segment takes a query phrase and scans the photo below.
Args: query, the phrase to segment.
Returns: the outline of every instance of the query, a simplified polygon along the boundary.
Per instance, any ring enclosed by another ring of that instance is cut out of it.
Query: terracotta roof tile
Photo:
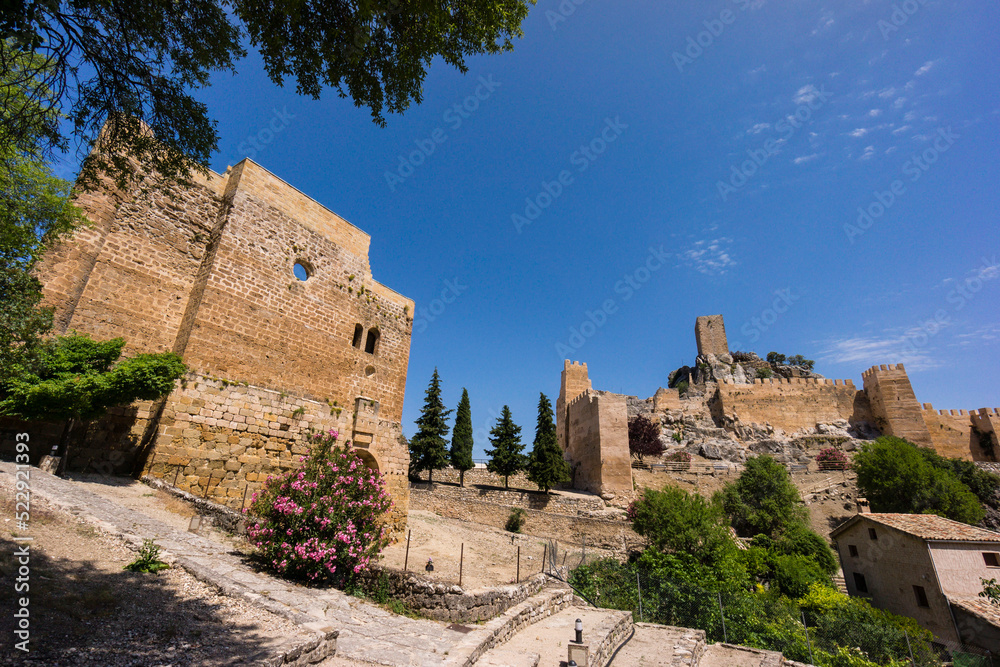
[[[995,605],[983,598],[950,598],[949,600],[953,605],[958,606],[983,619],[995,626],[1000,627],[1000,606]]]
[[[875,522],[927,540],[1000,542],[1000,533],[984,529],[934,515],[922,514],[869,513],[858,516]]]

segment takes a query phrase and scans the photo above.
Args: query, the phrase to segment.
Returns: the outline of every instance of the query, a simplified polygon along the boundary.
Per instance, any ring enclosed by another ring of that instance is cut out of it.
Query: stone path
[[[554,666],[567,661],[568,654],[567,649],[568,643],[575,638],[575,619],[581,619],[584,629],[584,643],[589,646],[592,661],[602,640],[610,639],[614,644],[606,654],[610,653],[629,633],[614,638],[610,637],[623,621],[631,629],[631,613],[615,610],[573,607],[552,615],[521,631],[506,643],[486,653],[476,664],[485,667],[526,667],[532,665]]]
[[[706,635],[705,631],[643,623],[634,623],[635,633],[621,648],[609,663],[610,667],[693,667],[705,664],[700,661],[705,650]]]
[[[707,647],[698,667],[780,667],[784,662],[780,653],[724,644],[717,644]]]
[[[502,621],[503,617],[483,626],[477,626],[470,632],[450,628],[445,623],[399,616],[335,590],[302,587],[256,572],[244,563],[242,556],[227,546],[173,527],[87,490],[88,482],[65,480],[31,468],[31,493],[111,533],[120,535],[137,546],[145,538],[153,538],[163,550],[164,560],[171,559],[200,579],[215,585],[228,594],[243,596],[268,610],[286,617],[313,633],[331,637],[338,630],[336,656],[346,659],[385,665],[414,666],[460,664],[490,635],[492,625]],[[0,472],[13,474],[14,464],[0,461]],[[515,613],[520,605],[507,612]]]

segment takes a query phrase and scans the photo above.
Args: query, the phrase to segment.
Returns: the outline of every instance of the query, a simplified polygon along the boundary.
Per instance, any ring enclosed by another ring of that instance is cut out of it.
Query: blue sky
[[[478,457],[501,407],[508,403],[530,444],[540,390],[556,400],[563,358],[587,361],[594,387],[650,397],[673,369],[695,360],[693,328],[696,315],[724,313],[732,349],[805,354],[826,377],[855,379],[871,364],[905,362],[919,399],[941,408],[999,407],[1000,249],[995,218],[1000,207],[1000,59],[996,58],[1000,9],[995,2],[909,0],[905,3],[744,0],[669,3],[538,0],[512,53],[471,59],[466,76],[436,61],[424,85],[424,102],[378,128],[367,113],[331,91],[317,102],[272,85],[253,56],[200,94],[219,123],[220,151],[210,166],[218,172],[248,156],[371,234],[371,264],[375,279],[417,301],[404,412],[404,430],[411,435],[433,367],[440,369],[447,404],[456,406],[463,386],[470,389]],[[284,128],[271,136],[262,132],[278,114]],[[434,304],[446,289],[451,302]],[[257,150],[247,141],[268,138]]]

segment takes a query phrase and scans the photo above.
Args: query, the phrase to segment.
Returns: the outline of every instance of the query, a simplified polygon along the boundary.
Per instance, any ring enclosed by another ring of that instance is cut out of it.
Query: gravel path
[[[31,495],[86,521],[107,532],[124,536],[129,542],[140,543],[142,538],[153,538],[164,551],[164,560],[173,560],[200,580],[211,582],[227,594],[250,602],[251,606],[277,614],[295,623],[301,631],[332,638],[339,629],[335,664],[349,665],[353,661],[402,666],[460,664],[490,632],[490,624],[472,629],[451,629],[444,623],[398,616],[333,589],[317,589],[300,586],[254,571],[232,546],[188,532],[162,520],[150,516],[109,497],[121,492],[102,489],[100,494],[90,491],[98,481],[83,479],[74,481],[58,478],[31,468]],[[13,483],[13,463],[0,462],[0,486],[11,487]],[[135,664],[153,664],[142,660]]]

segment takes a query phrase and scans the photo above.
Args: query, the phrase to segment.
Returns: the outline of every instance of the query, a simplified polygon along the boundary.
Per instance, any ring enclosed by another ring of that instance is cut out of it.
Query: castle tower
[[[729,354],[728,343],[722,314],[710,316],[700,316],[696,318],[695,334],[698,352],[699,356],[711,354],[718,355]]]
[[[868,398],[876,424],[883,434],[903,438],[922,446],[932,446],[931,435],[922,414],[922,407],[916,398],[903,364],[874,366],[863,374],[864,390]]]
[[[560,392],[556,405],[557,437],[561,448],[565,451],[568,445],[567,430],[568,424],[566,407],[576,397],[592,388],[588,375],[587,364],[565,360],[561,378]]]

